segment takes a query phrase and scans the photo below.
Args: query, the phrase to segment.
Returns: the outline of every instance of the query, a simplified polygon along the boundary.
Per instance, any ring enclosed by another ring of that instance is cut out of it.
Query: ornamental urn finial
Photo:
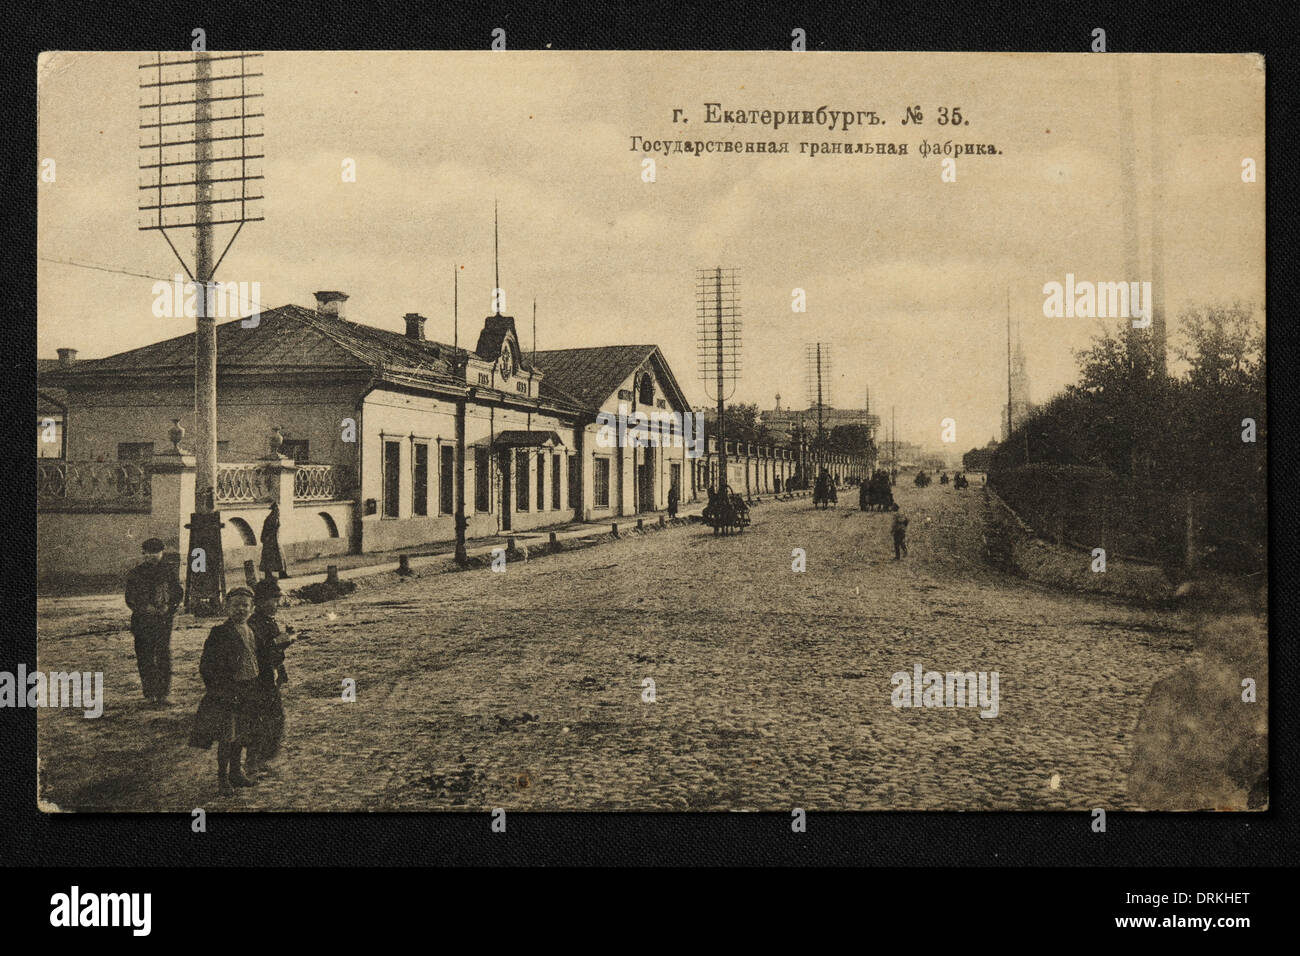
[[[173,449],[175,454],[179,455],[183,453],[180,444],[185,434],[185,429],[180,424],[180,419],[172,419],[173,425],[168,431],[168,436],[173,445]]]

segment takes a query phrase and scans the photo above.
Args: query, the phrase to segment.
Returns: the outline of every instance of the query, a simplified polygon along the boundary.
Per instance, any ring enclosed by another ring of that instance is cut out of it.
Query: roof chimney
[[[318,313],[345,320],[345,304],[349,295],[339,291],[316,291],[315,295]]]
[[[407,338],[418,341],[425,341],[424,329],[426,318],[416,313],[406,313],[405,318],[406,330],[405,334]]]
[[[77,349],[71,348],[57,348],[57,354],[60,367],[69,368],[75,363],[77,355]]]

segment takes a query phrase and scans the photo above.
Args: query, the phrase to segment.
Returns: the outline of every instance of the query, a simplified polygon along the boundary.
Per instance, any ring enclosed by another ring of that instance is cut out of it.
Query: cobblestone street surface
[[[42,799],[64,810],[488,810],[642,810],[1075,809],[1132,807],[1125,784],[1141,702],[1155,681],[1188,661],[1192,626],[1177,612],[1148,610],[1081,594],[1059,593],[997,573],[982,563],[982,493],[899,485],[896,495],[911,520],[908,558],[892,561],[889,514],[858,512],[854,490],[842,492],[838,509],[815,511],[809,501],[761,502],[743,536],[719,538],[700,525],[682,526],[491,570],[438,574],[327,604],[289,606],[280,615],[307,637],[288,653],[287,730],[276,776],[230,798],[216,792],[215,754],[185,745],[202,688],[196,665],[210,623],[179,617],[173,640],[174,678],[170,710],[143,707],[124,604],[101,597],[43,599],[39,607],[39,669],[104,672],[106,705],[99,720],[48,708],[38,714]],[[984,720],[978,709],[894,708],[891,674],[925,669],[999,672],[999,714]],[[807,572],[791,571],[793,548],[807,550]],[[356,680],[356,702],[340,699],[344,678]],[[656,702],[643,702],[643,679],[654,679]]]

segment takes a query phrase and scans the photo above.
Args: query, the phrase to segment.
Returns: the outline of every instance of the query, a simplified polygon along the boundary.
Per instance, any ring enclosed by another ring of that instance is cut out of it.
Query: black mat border
[[[193,25],[206,28],[211,49],[485,49],[493,27],[505,27],[510,49],[788,49],[790,28],[807,30],[810,50],[929,50],[1086,52],[1093,27],[1106,28],[1109,49],[1114,52],[1260,52],[1266,54],[1267,97],[1269,321],[1272,527],[1271,753],[1273,810],[1249,815],[1108,813],[1108,833],[1093,834],[1086,813],[965,814],[885,813],[811,814],[807,834],[794,835],[783,814],[509,814],[508,834],[490,834],[487,814],[315,815],[213,815],[206,835],[191,835],[187,815],[43,815],[35,809],[34,714],[0,711],[0,858],[5,864],[70,865],[375,865],[452,863],[1022,865],[1294,865],[1296,846],[1295,678],[1295,507],[1286,491],[1296,487],[1295,448],[1288,424],[1295,420],[1294,319],[1295,193],[1288,179],[1295,137],[1296,34],[1279,5],[1263,3],[983,4],[860,3],[809,6],[723,5],[694,8],[642,4],[552,5],[538,8],[368,4],[153,5],[130,0],[107,7],[53,3],[30,13],[9,6],[3,59],[5,135],[0,141],[5,194],[0,269],[11,306],[0,329],[10,448],[26,448],[35,362],[35,58],[42,49],[184,49]],[[7,457],[1,517],[5,620],[0,668],[34,660],[34,463]]]

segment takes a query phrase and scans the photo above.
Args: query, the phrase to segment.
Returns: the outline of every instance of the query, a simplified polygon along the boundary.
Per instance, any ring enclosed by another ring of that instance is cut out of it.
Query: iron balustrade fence
[[[252,462],[219,464],[217,476],[217,502],[226,504],[263,502],[271,500],[276,496],[271,476],[271,466],[267,463]],[[294,500],[299,501],[325,501],[346,499],[354,489],[352,466],[331,464],[301,464],[296,466],[294,477]]]
[[[80,461],[37,459],[37,511],[120,512],[150,512],[154,506],[151,476],[148,461]],[[265,503],[276,498],[276,487],[270,464],[265,462],[218,464],[216,502],[225,505]],[[294,477],[294,501],[309,502],[347,500],[355,490],[355,474],[351,465],[304,464],[297,467]]]
[[[269,500],[272,496],[269,467],[264,463],[233,463],[217,465],[216,498],[217,503],[255,503]]]
[[[294,478],[294,499],[302,501],[338,500],[347,498],[353,489],[352,470],[350,466],[330,464],[300,464]]]
[[[130,510],[149,511],[151,507],[151,487],[150,476],[145,466],[138,462],[122,461],[37,461],[37,510],[55,510],[66,507],[101,508],[108,510]]]

